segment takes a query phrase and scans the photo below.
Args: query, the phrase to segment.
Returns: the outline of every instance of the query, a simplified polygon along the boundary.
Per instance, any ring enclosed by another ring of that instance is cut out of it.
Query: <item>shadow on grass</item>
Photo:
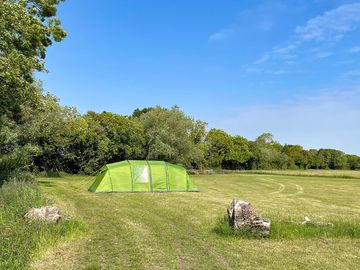
[[[237,237],[245,239],[287,239],[291,240],[300,239],[323,238],[335,238],[356,239],[360,239],[360,221],[332,221],[333,226],[327,226],[305,225],[283,221],[272,220],[269,236],[265,237],[249,228],[244,230],[234,230],[229,225],[227,217],[223,217],[218,219],[217,223],[213,230],[215,234],[225,237]]]
[[[68,176],[69,174],[65,172],[59,171],[44,171],[36,173],[36,177],[41,178],[60,178]]]
[[[38,180],[38,184],[40,184],[42,186],[48,187],[52,187],[56,186],[53,182],[42,180]]]

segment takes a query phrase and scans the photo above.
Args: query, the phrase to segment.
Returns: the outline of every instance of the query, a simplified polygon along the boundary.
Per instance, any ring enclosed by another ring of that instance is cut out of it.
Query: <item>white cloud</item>
[[[360,77],[360,69],[354,69],[356,70],[351,70],[343,74],[345,75],[342,76],[347,77]]]
[[[333,55],[333,54],[332,52],[328,52],[324,51],[325,52],[320,52],[315,55],[316,58],[327,58]]]
[[[296,34],[298,35],[298,39],[305,41],[313,41],[338,40],[342,38],[345,33],[352,31],[356,29],[360,21],[360,3],[355,3],[351,4],[347,4],[340,6],[337,8],[326,12],[322,15],[311,19],[303,26],[298,26],[295,30]]]
[[[360,46],[355,46],[351,48],[347,51],[350,53],[359,53],[360,51]]]
[[[345,90],[324,90],[322,94],[310,97],[299,97],[291,101],[279,104],[269,104],[245,107],[232,110],[228,115],[222,115],[215,121],[216,126],[223,129],[232,134],[240,134],[250,139],[254,139],[259,135],[265,132],[271,132],[281,143],[300,144],[308,148],[335,148],[350,153],[360,154],[360,147],[359,143],[360,133],[360,127],[358,123],[360,116],[360,88]]]
[[[275,75],[282,75],[286,73],[285,70],[281,69],[277,69],[279,70],[270,70],[269,73]]]
[[[348,32],[356,30],[360,24],[360,3],[354,3],[340,6],[337,8],[326,12],[322,15],[313,18],[307,21],[304,25],[296,27],[294,31],[294,36],[284,45],[278,46],[266,53],[260,58],[253,63],[253,65],[264,65],[269,64],[272,70],[275,68],[282,69],[286,68],[284,64],[289,66],[289,62],[292,65],[305,59],[321,59],[329,57],[335,53],[328,51],[328,46],[334,42],[339,40]],[[349,52],[360,52],[360,46],[350,48]],[[267,68],[263,68],[262,71],[270,73]]]
[[[228,39],[230,36],[244,32],[257,31],[267,32],[272,30],[276,25],[277,17],[280,12],[282,13],[287,10],[287,5],[281,2],[275,1],[263,1],[263,2],[250,8],[241,10],[241,11],[231,24],[224,27],[218,31],[211,34],[208,38],[209,41],[219,41]]]
[[[251,67],[244,67],[244,71],[247,73],[260,73],[260,72],[269,74],[274,75],[282,75],[286,73],[287,72],[283,69],[273,69],[265,70],[261,68]]]
[[[255,65],[263,63],[270,59],[269,53],[265,53],[262,57],[255,61],[254,64],[257,64]]]
[[[273,51],[275,53],[283,54],[287,54],[291,52],[292,50],[296,49],[297,46],[295,44],[291,44],[289,45],[288,45],[284,47],[275,48]]]
[[[234,30],[228,29],[222,29],[219,31],[214,33],[209,36],[209,41],[217,41],[224,40],[228,38],[232,35],[233,31]]]

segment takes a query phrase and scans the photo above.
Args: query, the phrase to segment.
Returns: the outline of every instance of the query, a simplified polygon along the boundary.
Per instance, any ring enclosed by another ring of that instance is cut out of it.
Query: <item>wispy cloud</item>
[[[264,1],[266,2],[251,8],[243,10],[239,13],[238,17],[234,19],[233,23],[230,24],[211,34],[208,38],[209,42],[219,41],[223,41],[233,36],[238,35],[242,32],[247,31],[256,31],[267,32],[272,30],[276,25],[276,19],[277,13],[286,9],[286,5],[279,2]],[[246,27],[243,26],[246,25]]]
[[[222,29],[217,32],[214,33],[209,36],[209,41],[217,41],[224,40],[228,38],[232,35],[234,31],[231,29]]]
[[[324,52],[320,52],[315,55],[316,58],[321,58],[319,59],[323,58],[327,58],[333,55],[333,54],[332,52],[322,51]]]
[[[343,77],[349,78],[350,77],[359,77],[360,79],[360,69],[356,69],[348,71],[343,74]]]
[[[269,71],[270,74],[277,75],[282,75],[286,73],[287,72],[283,69],[279,69],[277,70],[273,70]]]
[[[286,73],[287,72],[283,69],[274,69],[276,70],[269,69],[265,69],[253,67],[245,67],[245,71],[248,73],[258,73],[260,72],[269,74],[274,75],[282,75]]]
[[[360,53],[360,46],[355,46],[351,48],[347,51],[350,53]]]
[[[229,111],[227,116],[223,116],[217,121],[216,125],[233,134],[240,134],[252,139],[265,132],[272,132],[281,143],[297,144],[301,144],[308,148],[336,148],[351,153],[360,154],[360,148],[358,142],[358,138],[360,138],[360,127],[357,120],[360,119],[360,88],[353,88],[347,89],[342,88],[340,89],[325,89],[318,95],[305,97],[301,96],[289,101],[278,104],[269,104],[244,107]]]
[[[260,58],[253,62],[254,65],[259,65],[272,64],[271,69],[275,65],[293,64],[304,58],[299,56],[306,54],[306,58],[321,59],[329,57],[334,53],[327,50],[322,50],[323,45],[327,46],[338,41],[349,32],[356,30],[360,24],[360,3],[355,3],[351,4],[346,4],[332,10],[328,11],[321,15],[308,20],[304,25],[298,26],[294,30],[293,35],[285,45],[276,46],[275,48],[266,53]],[[360,52],[360,47],[352,47],[349,52]]]
[[[360,3],[355,3],[351,4],[347,4],[340,6],[337,8],[326,12],[322,15],[309,20],[306,24],[302,26],[298,26],[295,30],[299,40],[304,41],[335,41],[341,39],[345,33],[355,30],[357,28],[360,21]]]
[[[263,63],[270,59],[270,57],[269,53],[265,53],[262,57],[255,61],[254,64],[257,64],[255,65]]]

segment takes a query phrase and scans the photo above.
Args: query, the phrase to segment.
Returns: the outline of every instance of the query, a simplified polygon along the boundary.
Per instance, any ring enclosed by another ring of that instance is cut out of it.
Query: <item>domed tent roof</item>
[[[95,180],[89,189],[92,192],[164,192],[187,191],[199,191],[190,179],[186,171],[183,167],[162,161],[131,160],[108,164],[102,167]]]

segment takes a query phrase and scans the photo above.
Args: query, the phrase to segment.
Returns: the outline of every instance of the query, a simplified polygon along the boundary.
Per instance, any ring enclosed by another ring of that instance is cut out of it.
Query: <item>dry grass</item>
[[[330,221],[340,224],[351,224],[357,234],[360,220],[360,179],[343,178],[242,174],[193,176],[193,181],[201,188],[201,193],[139,194],[94,194],[86,191],[94,178],[89,177],[71,176],[63,178],[42,178],[40,182],[43,191],[59,204],[75,214],[87,224],[87,236],[56,246],[32,264],[33,269],[123,269],[358,269],[360,264],[360,240],[346,233],[334,234],[311,234],[307,237],[281,237],[265,239],[245,239],[241,237],[225,236],[216,232],[217,222],[224,214],[227,206],[235,196],[250,201],[263,216],[272,219],[281,233],[281,223],[288,220],[301,221],[305,215],[317,221]]]

